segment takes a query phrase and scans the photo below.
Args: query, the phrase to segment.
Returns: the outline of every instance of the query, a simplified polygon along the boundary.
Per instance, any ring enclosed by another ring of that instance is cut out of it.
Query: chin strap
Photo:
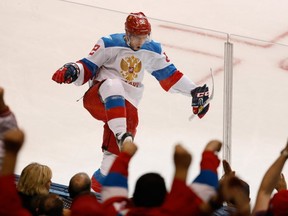
[[[129,47],[130,47],[130,38],[126,32],[125,38],[124,36],[126,42]]]

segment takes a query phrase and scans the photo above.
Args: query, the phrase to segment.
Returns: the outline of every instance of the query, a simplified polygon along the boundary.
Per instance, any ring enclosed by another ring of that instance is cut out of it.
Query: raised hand
[[[174,177],[181,180],[186,181],[188,173],[188,170],[192,160],[192,156],[181,144],[177,144],[175,147],[174,154],[175,176]]]
[[[218,140],[212,140],[208,142],[205,147],[204,151],[211,151],[216,153],[220,151],[222,146],[222,142]]]
[[[175,147],[174,154],[174,161],[175,167],[179,168],[188,169],[190,165],[192,160],[192,156],[181,144],[177,144]]]
[[[277,183],[275,187],[275,188],[278,192],[282,190],[287,190],[287,185],[284,174],[282,172]]]
[[[206,104],[206,102],[209,98],[209,90],[208,86],[204,85],[196,88],[191,91],[192,101],[192,106],[193,112],[196,116],[197,114],[199,118],[201,118],[208,112],[210,104]]]
[[[62,84],[63,83],[69,84],[73,82],[78,78],[80,71],[80,70],[77,64],[73,63],[68,63],[66,64],[55,72],[52,77],[52,81],[53,80],[58,83]]]
[[[138,147],[137,146],[134,142],[126,141],[124,141],[122,148],[122,150],[120,151],[125,152],[131,156],[135,156],[134,155],[137,151]]]
[[[21,148],[24,142],[25,135],[23,131],[19,129],[11,129],[4,133],[4,135],[3,139],[6,153],[9,152],[17,154],[18,152]]]

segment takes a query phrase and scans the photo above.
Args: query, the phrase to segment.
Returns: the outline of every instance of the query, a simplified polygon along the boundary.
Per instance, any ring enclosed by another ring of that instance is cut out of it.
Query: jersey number
[[[166,57],[166,62],[170,62],[170,60],[165,52],[163,53]]]
[[[89,55],[93,55],[100,47],[100,45],[96,44],[93,48],[89,54]]]

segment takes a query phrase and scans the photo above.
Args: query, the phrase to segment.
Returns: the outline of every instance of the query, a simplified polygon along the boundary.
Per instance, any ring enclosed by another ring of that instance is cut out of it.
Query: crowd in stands
[[[143,175],[136,182],[132,197],[129,197],[128,185],[129,173],[129,165],[137,151],[137,144],[132,141],[124,142],[120,153],[113,163],[101,187],[101,199],[95,195],[91,189],[91,179],[87,173],[80,172],[71,177],[68,188],[72,204],[66,209],[61,197],[48,191],[51,185],[52,171],[48,166],[33,162],[29,164],[22,170],[18,182],[15,184],[15,170],[18,154],[25,142],[25,132],[18,128],[16,119],[13,113],[6,104],[4,98],[4,89],[0,87],[0,150],[1,154],[0,173],[0,216],[13,215],[25,216],[33,215],[68,216],[125,215],[129,216],[138,215],[160,216],[169,215],[185,216],[192,215],[229,215],[246,216],[251,215],[255,216],[266,215],[281,216],[288,215],[288,194],[286,182],[282,171],[288,157],[288,142],[279,155],[266,171],[260,185],[254,207],[250,202],[250,189],[248,183],[238,177],[226,160],[222,160],[224,175],[219,179],[218,170],[221,160],[218,154],[221,150],[222,145],[221,141],[215,140],[209,141],[203,150],[200,164],[199,173],[192,182],[187,184],[187,177],[192,159],[192,154],[180,144],[175,145],[173,158],[174,164],[174,177],[169,191],[164,179],[160,174],[151,172]],[[273,196],[274,189],[276,192]]]

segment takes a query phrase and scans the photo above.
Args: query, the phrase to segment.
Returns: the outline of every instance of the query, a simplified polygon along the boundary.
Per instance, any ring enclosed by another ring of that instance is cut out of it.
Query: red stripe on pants
[[[105,109],[104,104],[99,94],[99,88],[101,84],[104,81],[100,82],[99,82],[89,89],[85,94],[83,98],[83,105],[94,118],[96,119],[104,122],[104,126],[102,148],[104,150],[106,150],[114,154],[119,154],[119,149],[117,145],[115,137],[113,133],[108,126],[107,121],[108,121],[107,117],[107,113]],[[132,105],[131,103],[126,100],[125,101],[126,111],[126,115],[127,131],[131,133],[135,136],[136,132],[136,129],[138,125],[138,112],[137,108]]]

